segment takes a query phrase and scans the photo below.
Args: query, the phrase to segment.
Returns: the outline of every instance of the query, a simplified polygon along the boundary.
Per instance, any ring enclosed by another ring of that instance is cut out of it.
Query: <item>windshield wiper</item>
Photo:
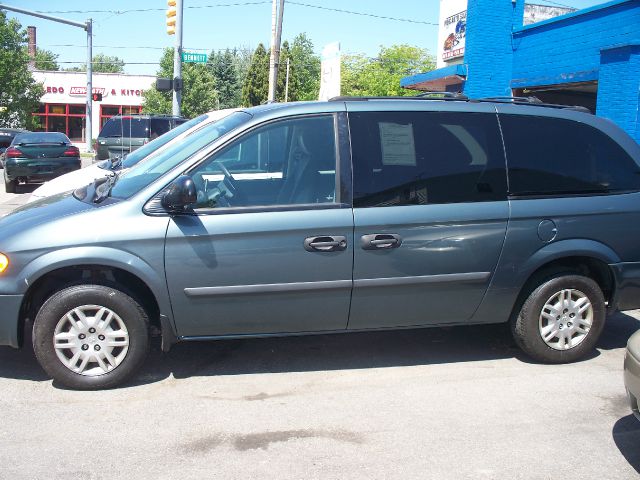
[[[117,155],[111,158],[111,162],[110,169],[115,171],[120,169],[124,160],[127,156],[129,154],[124,154],[120,155]]]
[[[118,180],[118,173],[114,171],[109,176],[98,179],[96,179],[94,183],[95,193],[93,201],[95,203],[99,203],[103,200],[109,196],[112,188]]]

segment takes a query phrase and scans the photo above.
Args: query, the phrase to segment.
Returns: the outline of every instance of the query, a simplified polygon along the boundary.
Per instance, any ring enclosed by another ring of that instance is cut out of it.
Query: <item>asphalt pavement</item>
[[[640,479],[640,423],[631,416],[623,387],[622,368],[626,339],[640,327],[640,311],[621,313],[610,318],[597,350],[587,360],[567,365],[544,365],[533,363],[517,349],[504,325],[269,339],[179,344],[163,355],[156,343],[143,369],[133,381],[119,389],[96,392],[70,392],[51,382],[36,363],[28,338],[22,351],[0,346],[0,478],[15,479],[285,479],[616,479]],[[27,200],[28,193],[7,196],[0,184],[0,214]]]

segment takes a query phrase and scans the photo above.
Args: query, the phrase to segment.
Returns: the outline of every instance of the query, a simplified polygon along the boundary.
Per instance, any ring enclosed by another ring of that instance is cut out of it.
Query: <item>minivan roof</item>
[[[536,97],[491,97],[472,99],[462,94],[447,92],[427,92],[414,96],[338,96],[325,101],[307,101],[283,103],[269,103],[245,109],[244,111],[253,115],[273,114],[283,109],[300,110],[306,110],[306,113],[338,111],[343,109],[332,105],[355,102],[383,102],[393,104],[408,104],[404,102],[437,102],[446,103],[450,102],[472,104],[483,104],[525,106],[540,108],[544,107],[554,110],[568,110],[591,114],[591,111],[584,107],[543,103]]]

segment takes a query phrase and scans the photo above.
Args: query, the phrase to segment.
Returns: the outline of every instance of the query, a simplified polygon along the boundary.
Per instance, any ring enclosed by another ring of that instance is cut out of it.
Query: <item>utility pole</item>
[[[290,71],[290,58],[287,58],[286,69],[286,75],[285,90],[285,94],[284,103],[288,102],[289,81]]]
[[[86,98],[86,114],[85,129],[86,149],[89,154],[93,151],[92,138],[92,105],[93,101],[92,90],[92,19],[88,19],[86,22],[87,40],[87,60],[86,71],[87,75]]]
[[[167,12],[168,19],[172,15],[176,19],[171,24],[167,20],[167,33],[171,35],[175,33],[174,60],[173,96],[172,105],[172,114],[176,116],[181,116],[182,89],[183,85],[182,76],[182,55],[183,23],[183,0],[168,0],[169,9]]]
[[[268,101],[271,102],[275,101],[280,51],[280,49],[284,4],[284,0],[273,0],[272,7],[272,32],[271,43],[270,64]]]
[[[38,12],[32,11],[10,6],[4,4],[0,4],[0,10],[7,10],[53,21],[81,28],[87,32],[87,64],[86,68],[87,76],[86,99],[86,126],[85,130],[86,150],[89,154],[93,151],[91,142],[92,136],[92,81],[92,19],[88,19],[85,23],[82,23],[48,15]]]

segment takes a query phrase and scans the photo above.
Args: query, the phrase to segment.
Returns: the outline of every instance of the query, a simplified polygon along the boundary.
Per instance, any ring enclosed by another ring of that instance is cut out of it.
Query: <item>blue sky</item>
[[[344,52],[374,56],[382,45],[405,43],[428,49],[433,54],[436,49],[439,0],[301,0],[295,3],[285,2],[283,29],[283,39],[292,40],[297,33],[305,32],[313,42],[318,53],[326,43],[339,41]],[[83,22],[88,18],[94,19],[94,52],[117,56],[126,61],[125,72],[133,74],[155,74],[162,47],[173,46],[174,38],[165,34],[165,18],[166,0],[113,0],[103,1],[73,0],[56,1],[48,0],[3,0],[3,3],[30,10],[48,12],[52,15]],[[244,46],[254,48],[261,42],[268,46],[271,32],[271,0],[184,0],[184,35],[183,46],[188,49],[207,51]],[[85,61],[86,53],[86,33],[81,29],[7,11],[9,16],[17,18],[23,26],[36,25],[38,46],[58,54],[62,67],[69,67]],[[582,8],[602,3],[602,0],[560,0],[556,1],[533,0],[529,3],[553,5],[559,4]],[[414,23],[314,8],[309,5],[353,11],[373,15],[409,19],[422,23]],[[141,12],[131,11],[137,9],[153,9]]]

